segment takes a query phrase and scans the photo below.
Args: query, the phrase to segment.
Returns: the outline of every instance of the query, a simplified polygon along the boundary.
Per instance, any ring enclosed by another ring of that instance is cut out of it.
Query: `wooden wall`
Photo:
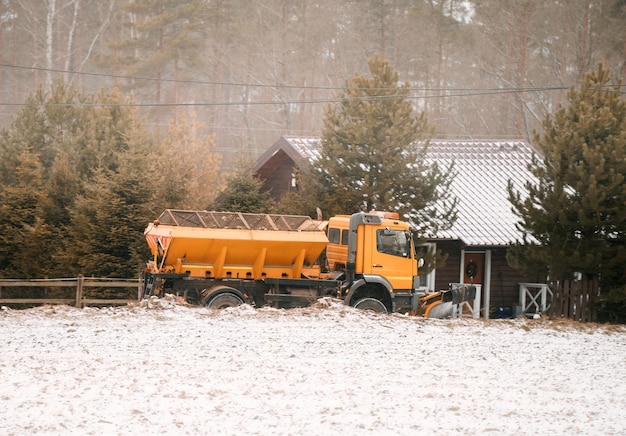
[[[506,260],[506,247],[471,247],[465,246],[459,241],[437,241],[437,248],[448,254],[448,258],[444,267],[436,269],[435,278],[435,290],[441,290],[448,289],[450,283],[459,283],[462,249],[465,253],[491,251],[490,297],[490,307],[491,311],[498,307],[512,307],[520,305],[519,283],[537,283],[537,277],[530,278],[523,276],[520,272],[512,268]],[[538,282],[545,283],[545,279]],[[484,291],[483,293],[483,305],[484,303]]]
[[[460,274],[461,254],[462,246],[459,241],[437,241],[437,249],[449,255],[443,267],[437,269],[435,275],[435,290],[447,290],[450,283],[458,283]]]
[[[491,250],[490,303],[490,307],[507,306],[515,306],[520,304],[519,291],[519,283],[529,282],[533,282],[508,265],[506,258],[506,248],[497,248]]]
[[[274,156],[270,159],[257,171],[256,176],[264,182],[264,188],[270,192],[270,195],[275,201],[279,201],[281,197],[291,189],[292,175],[294,173],[296,166],[295,162],[282,150],[278,150]]]

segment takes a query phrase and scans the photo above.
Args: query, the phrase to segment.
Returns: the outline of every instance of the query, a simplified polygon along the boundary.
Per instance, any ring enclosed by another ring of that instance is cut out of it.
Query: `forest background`
[[[529,139],[544,117],[565,100],[566,92],[602,60],[614,74],[626,79],[626,8],[625,0],[277,0],[193,0],[182,2],[163,0],[5,0],[0,5],[0,103],[0,126],[7,126],[28,95],[43,84],[47,88],[60,79],[88,94],[117,87],[135,103],[147,118],[149,130],[164,134],[175,110],[194,111],[208,133],[215,135],[216,151],[225,155],[223,166],[231,165],[233,153],[242,152],[256,157],[282,135],[318,135],[322,126],[324,104],[335,101],[337,93],[354,73],[367,73],[367,59],[376,53],[386,59],[412,87],[410,96],[417,110],[426,112],[439,138]]]
[[[134,277],[148,254],[141,234],[148,220],[156,218],[165,207],[202,208],[209,204],[242,158],[253,160],[283,134],[320,136],[326,105],[337,103],[348,80],[367,71],[367,58],[380,53],[398,72],[400,81],[409,83],[407,98],[434,125],[436,138],[530,139],[547,114],[554,112],[572,88],[602,60],[616,76],[626,76],[626,2],[622,0],[524,1],[390,0],[334,1],[260,0],[202,1],[47,0],[43,2],[7,0],[1,4],[0,122],[0,277],[30,277],[86,275]]]

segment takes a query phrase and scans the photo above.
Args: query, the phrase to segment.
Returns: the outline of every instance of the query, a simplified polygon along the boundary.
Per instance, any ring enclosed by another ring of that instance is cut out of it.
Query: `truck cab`
[[[414,246],[409,224],[399,220],[398,214],[385,212],[376,212],[336,216],[329,220],[327,231],[329,242],[326,252],[327,261],[331,270],[345,272],[345,279],[342,296],[347,304],[360,308],[386,312],[407,311],[415,310],[418,269]]]

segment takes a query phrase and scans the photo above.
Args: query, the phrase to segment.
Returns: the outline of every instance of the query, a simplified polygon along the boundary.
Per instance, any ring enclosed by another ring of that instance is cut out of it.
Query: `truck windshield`
[[[399,230],[392,230],[388,228],[385,229],[377,230],[376,234],[377,242],[377,250],[382,253],[403,257],[409,257],[411,246],[410,242],[411,238],[407,231]]]

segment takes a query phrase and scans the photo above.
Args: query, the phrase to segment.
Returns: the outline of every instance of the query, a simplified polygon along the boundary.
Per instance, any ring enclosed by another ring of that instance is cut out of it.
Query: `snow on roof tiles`
[[[450,188],[459,200],[458,211],[458,219],[450,230],[440,232],[436,238],[459,239],[469,245],[478,246],[505,246],[521,236],[515,226],[518,220],[512,211],[507,192],[507,184],[510,179],[517,190],[523,191],[525,182],[530,179],[531,175],[527,168],[533,152],[530,146],[524,141],[431,141],[426,157],[426,161],[448,164],[454,160],[456,176]]]
[[[426,155],[426,162],[437,162],[442,168],[454,161],[457,175],[450,188],[459,200],[457,220],[451,229],[432,235],[434,239],[458,239],[470,246],[506,246],[521,236],[514,226],[518,221],[512,211],[507,195],[507,184],[510,179],[517,190],[524,192],[524,183],[532,177],[527,168],[533,152],[529,144],[523,141],[454,141],[432,140]],[[291,148],[290,152],[295,152],[304,159],[310,160],[318,156],[320,137],[306,137],[284,136],[284,140]]]
[[[319,150],[320,138],[316,137],[301,137],[285,136],[285,138],[288,142],[300,155],[308,160],[311,160],[319,157]]]

